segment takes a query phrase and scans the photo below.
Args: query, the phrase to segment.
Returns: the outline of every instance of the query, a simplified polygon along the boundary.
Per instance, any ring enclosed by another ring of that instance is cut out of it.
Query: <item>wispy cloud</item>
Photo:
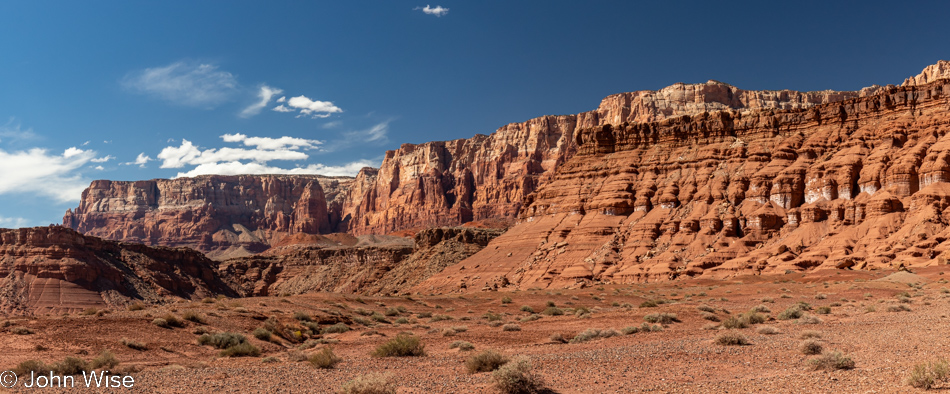
[[[243,134],[226,134],[219,137],[226,142],[242,142],[246,146],[254,146],[261,149],[270,150],[276,150],[288,148],[297,149],[295,148],[312,149],[317,149],[323,142],[318,140],[314,140],[284,136],[279,138],[261,137],[249,137]]]
[[[111,155],[106,155],[108,156],[98,158],[94,158],[90,160],[93,162],[98,163],[104,163],[109,161],[115,159],[115,157]]]
[[[414,10],[421,10],[426,14],[433,15],[437,17],[440,17],[445,15],[449,12],[449,8],[445,8],[438,5],[435,7],[430,7],[428,4],[424,7],[415,7]]]
[[[359,130],[345,131],[340,134],[341,138],[335,139],[327,142],[323,148],[324,151],[338,151],[355,146],[368,143],[381,144],[388,142],[389,125],[392,119],[378,123],[366,129]]]
[[[273,98],[275,96],[284,92],[280,89],[274,88],[266,85],[262,85],[258,93],[259,101],[245,108],[240,114],[240,116],[246,118],[259,114],[263,108],[265,108]]]
[[[194,107],[211,108],[231,98],[238,86],[236,79],[231,73],[219,70],[216,65],[208,64],[192,64],[179,61],[163,67],[148,68],[130,73],[122,81],[123,86],[131,90],[159,98],[177,104]]]
[[[10,217],[4,217],[0,216],[0,228],[20,228],[29,226],[30,221],[28,219],[17,217],[16,218]]]
[[[292,112],[299,109],[299,115],[296,117],[309,116],[313,118],[325,118],[330,116],[330,114],[344,112],[330,101],[323,101],[313,100],[303,95],[286,99],[286,104],[281,104],[273,108],[274,111],[281,112]],[[282,97],[277,102],[283,102],[284,97]]]
[[[54,154],[43,148],[35,148],[24,151],[7,151],[0,149],[0,194],[27,193],[37,194],[54,200],[61,203],[66,202],[78,201],[82,192],[90,182],[77,171],[97,156],[96,152],[91,150],[84,150],[74,147],[70,147],[61,154]]]
[[[11,143],[17,143],[39,139],[39,137],[34,133],[32,129],[22,129],[21,124],[14,124],[15,118],[10,118],[7,123],[0,127],[0,142]]]

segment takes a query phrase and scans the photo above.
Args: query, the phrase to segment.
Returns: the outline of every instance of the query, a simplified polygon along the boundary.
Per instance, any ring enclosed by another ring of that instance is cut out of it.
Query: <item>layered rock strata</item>
[[[442,292],[470,288],[514,286],[584,286],[598,282],[633,282],[701,275],[722,276],[738,273],[778,273],[818,268],[872,268],[945,264],[950,236],[950,213],[947,209],[950,174],[950,80],[932,78],[938,71],[926,71],[912,83],[866,90],[863,95],[803,108],[711,111],[648,122],[625,122],[580,128],[573,136],[578,152],[556,169],[549,179],[527,198],[516,225],[477,254],[418,285],[415,291]]]
[[[130,182],[96,180],[84,191],[79,207],[64,214],[64,225],[89,235],[110,239],[173,247],[184,246],[222,257],[255,253],[265,250],[288,234],[301,233],[315,234],[332,232],[340,221],[352,178],[297,175],[255,175],[225,176],[211,175],[192,178],[164,179]]]
[[[217,275],[214,263],[200,253],[189,249],[156,247],[110,241],[83,235],[73,230],[57,226],[10,230],[0,228],[0,311],[7,313],[53,313],[82,311],[87,308],[122,306],[134,301],[163,302],[176,298],[193,299],[221,295],[232,296],[236,295]]]

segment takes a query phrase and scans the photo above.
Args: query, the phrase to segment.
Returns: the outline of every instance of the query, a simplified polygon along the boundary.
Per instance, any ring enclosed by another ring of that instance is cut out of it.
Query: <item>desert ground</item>
[[[140,310],[85,311],[78,314],[4,317],[0,364],[10,369],[31,358],[50,364],[69,356],[90,360],[108,348],[120,363],[111,370],[134,377],[134,392],[337,392],[348,380],[367,373],[383,373],[400,393],[459,392],[497,392],[490,373],[467,373],[465,360],[488,348],[510,357],[526,355],[547,389],[554,392],[907,392],[916,390],[904,382],[915,363],[936,359],[950,352],[949,289],[941,266],[914,271],[821,271],[773,276],[748,276],[722,280],[689,280],[629,285],[606,285],[581,289],[478,292],[446,296],[380,297],[326,294],[174,302],[166,305],[136,305]],[[238,332],[261,351],[257,356],[223,358],[215,347],[199,345],[199,333]],[[406,331],[421,339],[426,355],[414,357],[373,357],[374,348]],[[819,342],[824,352],[839,351],[854,362],[853,369],[816,370],[809,361],[821,356],[802,354],[803,337]],[[341,361],[330,369],[316,368],[304,359],[329,345]],[[730,316],[738,316],[756,307],[765,321],[732,330],[722,327]],[[256,339],[254,330],[276,321],[292,338]],[[675,321],[660,324],[663,330],[623,330],[628,327],[642,328],[651,314],[675,314]],[[725,333],[738,333],[749,341],[746,345],[722,345],[716,339]],[[170,315],[201,321],[181,320],[181,327],[160,328],[153,320]],[[797,319],[783,319],[782,312],[803,302],[811,308]],[[584,341],[572,338],[590,328],[609,333]],[[456,340],[473,344],[471,351],[451,347]],[[320,334],[340,324],[350,328],[344,332]],[[308,340],[296,337],[293,330],[312,331]],[[565,314],[554,316],[550,304]],[[65,391],[90,391],[84,386]],[[559,334],[567,343],[553,339]]]

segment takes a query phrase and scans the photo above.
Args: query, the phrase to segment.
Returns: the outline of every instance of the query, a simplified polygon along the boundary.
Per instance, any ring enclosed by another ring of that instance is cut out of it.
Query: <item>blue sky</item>
[[[378,165],[385,151],[406,143],[463,138],[542,115],[575,113],[594,109],[605,95],[715,79],[746,89],[853,90],[873,84],[896,84],[940,59],[950,59],[950,29],[946,29],[947,2],[794,2],[462,1],[422,2],[396,0],[268,2],[230,1],[1,1],[0,7],[0,228],[59,223],[65,209],[77,206],[81,191],[93,179],[136,180],[208,173],[265,172],[317,172],[352,175],[362,165]]]

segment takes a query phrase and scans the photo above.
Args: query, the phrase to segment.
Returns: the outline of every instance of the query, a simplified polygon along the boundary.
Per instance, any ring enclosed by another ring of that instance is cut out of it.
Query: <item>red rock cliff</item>
[[[950,244],[950,122],[950,80],[937,78],[948,63],[942,62],[914,79],[917,83],[868,89],[861,93],[814,101],[816,105],[748,110],[723,109],[644,122],[627,122],[579,127],[572,137],[577,151],[527,198],[516,225],[475,255],[420,284],[416,291],[443,291],[490,286],[583,286],[595,282],[631,282],[701,275],[722,276],[737,273],[783,272],[819,268],[872,268],[945,264]]]
[[[79,207],[65,214],[64,225],[89,235],[110,239],[164,246],[183,246],[214,254],[230,255],[264,250],[285,235],[295,233],[326,233],[332,231],[343,209],[345,192],[353,178],[340,177],[264,175],[221,176],[212,175],[168,180],[164,179],[130,182],[96,180],[84,191]]]

